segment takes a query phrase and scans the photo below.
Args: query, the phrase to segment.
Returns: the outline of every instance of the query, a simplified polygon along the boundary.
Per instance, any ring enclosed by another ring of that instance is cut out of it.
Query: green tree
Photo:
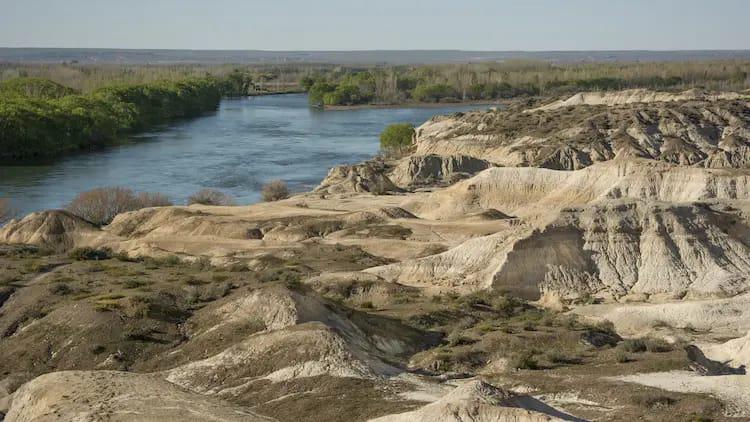
[[[388,153],[399,153],[405,151],[411,146],[413,137],[415,132],[413,125],[406,123],[399,124],[391,124],[384,129],[380,136],[380,145],[382,150]]]
[[[325,104],[324,98],[326,94],[335,91],[336,85],[320,81],[313,84],[308,91],[309,104],[317,106],[321,106]]]

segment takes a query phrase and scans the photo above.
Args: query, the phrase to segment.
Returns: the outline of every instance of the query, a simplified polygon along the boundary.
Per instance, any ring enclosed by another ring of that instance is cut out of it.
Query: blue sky
[[[750,49],[750,0],[431,0],[262,0],[0,0],[0,47],[92,47],[137,48],[310,50],[425,49],[504,50],[702,49]]]

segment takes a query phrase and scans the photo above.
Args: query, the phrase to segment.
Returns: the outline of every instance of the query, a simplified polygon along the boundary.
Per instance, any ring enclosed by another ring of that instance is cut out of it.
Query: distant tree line
[[[70,151],[89,149],[113,143],[121,136],[146,129],[173,119],[196,116],[216,108],[222,96],[234,93],[240,88],[237,79],[227,78],[204,77],[131,85],[118,85],[101,88],[87,94],[80,94],[59,84],[40,78],[17,78],[0,83],[0,158],[24,158],[55,155]]]
[[[409,102],[455,102],[473,100],[495,100],[527,96],[564,94],[581,91],[641,88],[672,90],[695,88],[737,90],[750,88],[750,63],[742,61],[725,61],[646,63],[582,63],[560,64],[532,61],[511,61],[506,63],[424,66],[392,66],[361,68],[334,67],[310,72],[300,79],[300,85],[308,91],[311,105],[395,104]]]

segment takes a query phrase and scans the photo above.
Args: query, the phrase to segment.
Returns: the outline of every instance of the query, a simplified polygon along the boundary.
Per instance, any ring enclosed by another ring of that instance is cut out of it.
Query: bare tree
[[[95,224],[102,225],[108,224],[120,213],[151,207],[173,205],[165,195],[157,193],[144,193],[136,194],[133,190],[122,187],[103,187],[80,193],[67,207],[70,212]]]
[[[203,189],[191,195],[188,199],[188,205],[197,204],[216,206],[230,206],[235,204],[234,199],[229,195],[214,189]]]
[[[151,207],[156,207],[169,206],[174,205],[167,196],[161,193],[155,192],[140,192],[137,196],[136,201],[142,208]]]
[[[289,197],[289,192],[286,183],[280,180],[274,180],[263,186],[262,191],[262,197],[264,201],[269,202],[285,199]]]

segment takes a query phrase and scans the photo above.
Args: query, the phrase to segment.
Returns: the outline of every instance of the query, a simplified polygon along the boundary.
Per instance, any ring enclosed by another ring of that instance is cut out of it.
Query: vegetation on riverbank
[[[617,90],[631,88],[644,88],[660,90],[680,90],[694,88],[725,90],[739,90],[750,88],[750,63],[743,61],[721,61],[650,63],[554,63],[534,61],[511,61],[502,63],[425,66],[404,66],[361,68],[335,68],[322,72],[313,72],[302,79],[300,84],[310,92],[310,104],[318,106],[332,106],[370,104],[390,104],[432,102],[452,102],[507,99],[526,96],[554,95],[593,90]]]
[[[649,63],[555,63],[535,61],[417,66],[339,66],[315,64],[252,66],[219,65],[119,66],[113,65],[87,66],[74,64],[44,65],[0,64],[0,158],[9,159],[50,156],[112,144],[121,137],[177,118],[192,117],[216,108],[222,96],[245,95],[306,90],[313,106],[353,106],[357,105],[494,101],[529,96],[558,95],[587,90],[613,90],[627,88],[646,88],[662,90],[679,90],[694,88],[737,90],[750,88],[750,61],[724,61]]]
[[[231,64],[219,65],[187,64],[152,65],[86,64],[66,63],[58,64],[0,63],[0,83],[20,78],[32,78],[49,80],[80,93],[89,94],[99,89],[116,85],[136,85],[149,84],[167,81],[173,82],[210,76],[220,79],[241,77],[246,81],[252,81],[242,93],[246,95],[252,95],[293,91],[299,91],[298,81],[311,72],[327,71],[330,67],[309,65],[300,66],[288,65],[268,65],[240,66]]]
[[[411,147],[415,131],[413,125],[408,123],[402,123],[400,124],[391,124],[384,129],[380,136],[380,146],[382,151],[387,155],[398,155],[404,153]]]
[[[136,85],[121,85],[102,88],[88,94],[73,94],[64,87],[43,79],[26,78],[7,81],[0,84],[0,139],[0,158],[24,158],[42,156],[52,156],[71,151],[90,149],[113,143],[123,135],[143,130],[174,119],[196,116],[217,107],[222,96],[229,94],[236,88],[235,80],[204,77]]]

